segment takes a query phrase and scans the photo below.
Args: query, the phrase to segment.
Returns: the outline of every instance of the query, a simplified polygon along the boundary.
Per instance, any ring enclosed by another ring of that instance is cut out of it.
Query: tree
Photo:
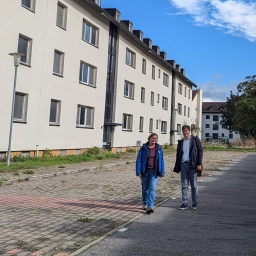
[[[256,139],[256,75],[246,77],[244,82],[239,83],[237,87],[237,94],[230,93],[230,98],[227,98],[227,103],[223,111],[222,110],[223,116],[222,125],[227,128],[231,131],[235,131],[240,133],[243,137]]]

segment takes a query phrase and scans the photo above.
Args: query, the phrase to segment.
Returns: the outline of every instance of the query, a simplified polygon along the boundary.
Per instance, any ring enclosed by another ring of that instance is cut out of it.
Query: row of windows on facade
[[[15,97],[14,118],[14,122],[26,123],[27,118],[28,100],[28,94],[21,93],[17,91]],[[76,123],[77,127],[94,128],[94,107],[86,106],[78,104],[77,109],[77,116]],[[60,124],[61,105],[61,101],[55,99],[51,99],[50,105],[49,124],[59,126]],[[132,131],[133,121],[133,115],[123,113],[123,117],[122,128],[127,131]],[[159,121],[161,126],[161,133],[167,133],[167,121],[156,120],[156,129],[159,129]],[[143,132],[144,121],[144,117],[140,117],[139,128],[139,132]],[[150,119],[149,124],[149,132],[153,132],[153,119]]]
[[[212,130],[219,130],[220,125],[218,124],[212,124]],[[211,126],[210,124],[209,124],[205,124],[205,128],[209,128],[210,130]],[[228,128],[223,124],[221,124],[221,127],[224,129]]]
[[[205,133],[205,138],[208,139],[206,138],[210,139],[208,138],[212,139],[211,138],[215,140],[217,139],[221,139],[226,137],[223,132],[220,136],[218,133],[212,133],[212,135],[209,134],[211,133]],[[229,133],[229,139],[233,139],[233,133]]]
[[[82,39],[88,43],[94,46],[98,47],[99,37],[99,29],[84,19],[83,24]],[[23,35],[20,35],[19,43],[18,52],[25,54],[21,59],[21,63],[31,66],[31,61],[32,39]],[[82,74],[82,80],[85,84],[95,85],[95,74],[96,68],[91,65],[87,63],[83,63],[84,67],[84,71],[79,72]],[[64,64],[64,53],[56,49],[54,53],[54,58],[53,73],[60,76],[63,76]],[[57,16],[56,25],[66,30],[67,11],[67,7],[58,1],[57,12]],[[126,50],[126,64],[136,69],[136,54],[128,48]],[[30,9],[34,10],[35,5],[35,1],[22,1],[22,5]],[[163,72],[163,85],[169,87],[169,75]],[[144,74],[148,73],[146,71],[147,67],[145,58],[143,58],[142,63],[142,73]],[[183,85],[179,82],[178,89],[178,93],[182,94],[183,89]],[[155,79],[155,65],[152,64],[152,79]],[[161,78],[161,71],[162,70],[158,69],[158,77]],[[185,98],[187,93],[187,89],[185,86],[184,91]],[[188,89],[188,98],[190,98],[190,89]]]
[[[212,120],[215,121],[219,121],[220,118],[223,118],[223,116],[216,115],[212,115]],[[210,115],[206,115],[205,118],[206,119],[211,119]]]

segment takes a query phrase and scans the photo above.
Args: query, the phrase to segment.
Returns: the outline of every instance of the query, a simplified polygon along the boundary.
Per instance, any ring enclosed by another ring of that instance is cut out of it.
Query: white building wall
[[[146,142],[149,135],[149,121],[151,117],[153,120],[153,132],[157,133],[159,137],[159,144],[169,144],[170,135],[169,134],[170,127],[171,99],[171,72],[164,67],[161,63],[156,61],[156,58],[150,56],[148,51],[137,45],[127,36],[123,33],[120,33],[119,38],[119,46],[118,65],[116,99],[117,97],[115,121],[122,123],[122,119],[124,113],[133,115],[133,123],[132,132],[128,131],[123,131],[121,127],[116,127],[115,131],[113,147],[121,147],[122,145],[133,146],[139,141]],[[135,84],[134,100],[124,97],[124,85],[125,79]],[[126,51],[127,47],[136,54],[136,64],[135,68],[125,64]],[[156,120],[167,121],[167,131],[165,134],[161,133],[161,124],[156,130]],[[169,87],[163,86],[163,71],[169,75]],[[168,100],[168,110],[162,110],[162,98],[164,95]],[[140,116],[144,117],[143,133],[139,131],[139,124]],[[141,103],[141,87],[145,87],[145,103]],[[146,74],[142,74],[142,59],[146,58]],[[151,91],[154,92],[154,106],[151,106],[150,102],[151,96]],[[152,65],[155,65],[155,80],[152,79]],[[160,79],[158,76],[158,70],[160,67],[161,73]],[[157,95],[160,94],[160,100],[157,104]]]

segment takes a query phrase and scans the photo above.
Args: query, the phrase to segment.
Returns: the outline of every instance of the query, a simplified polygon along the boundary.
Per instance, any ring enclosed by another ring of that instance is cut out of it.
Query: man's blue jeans
[[[187,206],[188,202],[188,191],[189,183],[191,186],[191,190],[192,204],[197,204],[198,202],[198,194],[197,175],[197,170],[188,166],[190,165],[187,163],[182,163],[181,166],[181,176],[182,194],[182,203],[186,204]]]
[[[149,208],[153,208],[156,194],[156,186],[158,181],[158,177],[159,176],[155,175],[155,170],[153,169],[149,169],[151,170],[147,170],[145,174],[141,177],[142,192],[142,196],[143,204],[145,205]]]

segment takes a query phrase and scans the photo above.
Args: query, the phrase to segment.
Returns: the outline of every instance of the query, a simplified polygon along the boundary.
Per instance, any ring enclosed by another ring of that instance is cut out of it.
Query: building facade
[[[206,141],[217,141],[224,142],[226,143],[235,141],[240,139],[240,135],[234,132],[231,132],[222,125],[221,122],[223,116],[222,111],[224,108],[226,103],[224,102],[203,102],[202,105],[202,128],[203,130],[202,135],[202,139]]]
[[[161,51],[159,46],[153,45],[150,38],[143,38],[143,32],[139,30],[133,30],[133,23],[128,20],[121,20],[121,13],[116,9],[102,9],[100,1],[84,0],[66,0],[56,1],[22,0],[18,1],[3,1],[0,13],[1,36],[5,39],[0,42],[1,55],[0,64],[0,105],[1,109],[0,122],[1,128],[0,153],[1,157],[5,157],[7,152],[12,102],[13,82],[14,69],[12,60],[8,53],[15,52],[23,53],[18,71],[15,98],[14,118],[11,149],[13,154],[20,152],[25,155],[40,155],[45,149],[49,149],[56,154],[81,154],[85,149],[95,146],[122,151],[126,148],[138,145],[147,140],[148,135],[152,132],[158,133],[160,144],[176,144],[181,135],[180,129],[183,124],[191,124],[196,113],[195,109],[200,107],[200,97],[193,101],[192,92],[196,85],[185,76],[185,70],[173,60],[167,60],[165,52]]]

